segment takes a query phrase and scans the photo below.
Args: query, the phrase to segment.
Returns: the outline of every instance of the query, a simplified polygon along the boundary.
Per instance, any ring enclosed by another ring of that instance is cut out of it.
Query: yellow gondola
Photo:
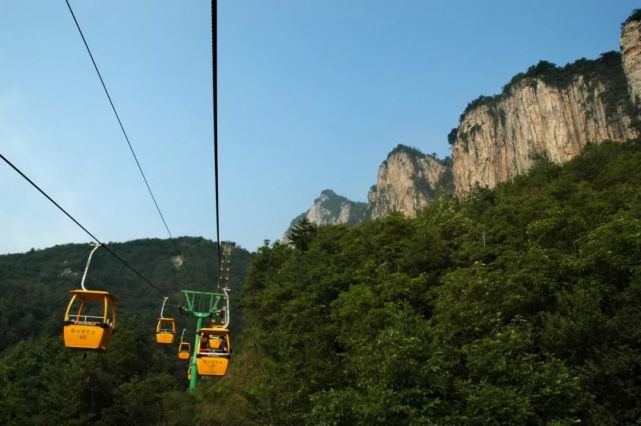
[[[207,328],[200,328],[200,343],[197,355],[197,360],[198,374],[206,376],[225,376],[228,367],[231,350],[230,332],[228,328],[212,326]]]
[[[164,312],[164,307],[168,297],[164,297],[163,304],[161,310],[160,317],[157,324],[156,331],[156,342],[160,344],[172,344],[174,340],[176,331],[176,323],[174,318],[165,318],[163,314]]]
[[[174,318],[159,318],[156,329],[156,339],[157,343],[162,344],[172,344],[174,340],[176,331],[176,323]]]
[[[184,339],[184,335],[186,330],[184,327],[183,330],[181,334],[181,337],[178,349],[178,358],[182,360],[188,360],[190,357],[191,348],[190,343],[185,341]]]
[[[63,324],[64,345],[68,348],[105,351],[109,348],[116,326],[116,315],[115,308],[116,298],[108,292],[86,290],[85,282],[93,254],[102,244],[94,244],[87,261],[81,282],[81,289],[71,290],[72,296],[65,313]]]
[[[178,358],[182,360],[188,360],[190,357],[190,343],[188,342],[180,342],[178,350]]]
[[[70,348],[106,351],[110,346],[112,337],[115,332],[116,318],[115,306],[116,300],[109,292],[82,290],[71,290],[72,296],[66,311],[63,325],[65,347]]]

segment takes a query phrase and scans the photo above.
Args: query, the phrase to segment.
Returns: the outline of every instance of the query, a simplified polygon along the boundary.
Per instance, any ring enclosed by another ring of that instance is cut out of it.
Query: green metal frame
[[[199,332],[202,327],[203,319],[211,317],[218,314],[220,301],[224,301],[225,293],[221,291],[210,292],[206,292],[187,290],[182,290],[186,300],[186,305],[185,312],[197,319],[195,331],[196,330],[193,350],[190,365],[191,373],[191,377],[188,390],[192,391],[196,389],[198,381],[197,354],[200,343],[200,336]],[[197,309],[208,305],[205,311]],[[200,303],[197,303],[197,298],[201,298]]]

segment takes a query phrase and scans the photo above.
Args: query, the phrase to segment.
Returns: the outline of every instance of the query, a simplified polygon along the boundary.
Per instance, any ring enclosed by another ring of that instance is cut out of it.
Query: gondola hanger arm
[[[164,318],[164,309],[166,302],[168,299],[168,297],[164,297],[163,303],[161,309],[160,318]]]
[[[102,244],[96,243],[91,243],[94,247],[89,256],[87,262],[83,275],[81,282],[81,286],[82,290],[88,291],[85,287],[85,282],[89,267],[92,257],[94,253]]]

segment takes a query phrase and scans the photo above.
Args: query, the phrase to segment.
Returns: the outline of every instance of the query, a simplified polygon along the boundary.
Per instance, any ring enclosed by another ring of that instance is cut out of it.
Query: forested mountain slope
[[[529,173],[491,189],[477,189],[464,201],[444,199],[412,220],[397,215],[356,226],[325,226],[298,236],[295,249],[278,244],[262,247],[251,265],[241,302],[248,322],[241,338],[247,343],[234,365],[242,374],[226,384],[224,395],[210,403],[210,414],[234,401],[235,410],[225,419],[227,424],[566,424],[632,424],[641,418],[641,147],[640,141],[588,145],[584,153],[562,166],[540,160]]]
[[[396,215],[355,226],[308,227],[294,236],[292,246],[277,244],[262,247],[252,261],[240,300],[245,323],[235,347],[228,377],[203,382],[194,394],[183,392],[185,370],[175,361],[175,353],[150,343],[155,309],[148,314],[150,323],[125,319],[108,353],[83,355],[63,349],[50,304],[22,301],[39,288],[48,301],[46,282],[60,274],[59,265],[70,256],[23,264],[14,259],[9,280],[16,280],[21,270],[29,287],[4,308],[12,312],[11,330],[21,307],[25,316],[50,318],[51,334],[24,339],[0,356],[0,423],[5,424],[408,424],[632,424],[641,416],[641,141],[588,145],[584,153],[562,166],[540,160],[529,173],[491,189],[477,189],[465,200],[443,199],[413,219]],[[171,276],[152,257],[134,263],[152,277]],[[127,295],[140,285],[116,273],[120,293]],[[192,266],[192,272],[205,274],[209,267]],[[100,285],[112,285],[106,269]],[[86,247],[77,247],[80,259],[86,256]],[[150,290],[139,290],[155,301],[156,297]],[[169,246],[154,253],[170,254]],[[203,258],[201,266],[216,260]],[[101,276],[97,258],[96,279]],[[42,265],[27,273],[30,265]]]
[[[84,244],[70,244],[26,253],[0,256],[0,415],[0,424],[96,424],[111,425],[134,424],[194,424],[193,411],[201,399],[185,393],[187,362],[177,360],[177,345],[163,346],[155,344],[154,335],[163,295],[170,296],[164,315],[176,317],[179,333],[184,326],[190,330],[186,336],[192,342],[195,321],[179,314],[177,306],[184,303],[180,289],[212,290],[217,276],[217,261],[215,244],[206,239],[185,237],[175,240],[186,260],[181,266],[171,241],[154,239],[108,244],[119,255],[160,288],[160,293],[145,283],[101,248],[95,253],[86,281],[87,289],[108,290],[118,298],[118,327],[111,348],[104,354],[65,349],[62,340],[62,320],[71,289],[78,289],[90,247]],[[250,256],[246,250],[234,248],[230,283],[233,306],[231,332],[240,331],[241,314],[234,304],[243,285],[245,272]],[[203,383],[204,388],[215,385],[214,379]]]
[[[182,289],[206,290],[215,287],[218,267],[215,244],[205,239],[184,237],[175,240],[185,258],[184,264],[179,260],[171,240],[145,239],[122,243],[108,244],[114,251],[160,289],[159,291],[148,285],[103,249],[99,249],[94,255],[86,281],[87,289],[110,291],[118,298],[118,316],[136,316],[139,322],[153,327],[160,312],[163,296],[169,296],[167,314],[178,316],[177,306],[183,303]],[[80,288],[80,281],[91,249],[89,245],[79,244],[66,244],[42,250],[32,250],[26,254],[0,255],[0,352],[20,340],[44,334],[55,335],[59,333],[70,290]],[[233,265],[230,277],[232,294],[238,296],[242,287],[249,253],[242,249],[234,249],[232,256]]]

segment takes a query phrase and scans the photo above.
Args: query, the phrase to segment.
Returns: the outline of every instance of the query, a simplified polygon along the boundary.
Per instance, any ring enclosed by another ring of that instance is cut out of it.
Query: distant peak
[[[339,203],[349,201],[347,198],[337,194],[331,189],[325,189],[321,191],[319,196],[314,200],[314,204],[323,205]]]
[[[329,205],[333,205],[335,204],[340,206],[341,203],[347,202],[351,202],[349,199],[343,196],[336,193],[330,189],[323,189],[320,194],[319,197],[314,200],[314,204],[317,204],[325,206]]]
[[[634,9],[631,15],[626,19],[622,25],[623,27],[631,22],[637,21],[641,21],[641,9]]]
[[[321,191],[321,196],[324,195],[329,197],[333,197],[337,195],[333,190],[329,189],[325,189]]]
[[[437,153],[426,154],[421,151],[417,148],[401,144],[398,144],[388,155],[385,161],[385,163],[393,156],[400,153],[404,153],[412,158],[417,158],[424,159],[429,158],[443,165],[447,166],[452,160],[448,157],[443,159],[438,157]]]
[[[387,158],[389,159],[392,156],[398,153],[405,153],[409,155],[416,156],[424,157],[426,155],[417,148],[401,144],[399,144],[388,154]]]

